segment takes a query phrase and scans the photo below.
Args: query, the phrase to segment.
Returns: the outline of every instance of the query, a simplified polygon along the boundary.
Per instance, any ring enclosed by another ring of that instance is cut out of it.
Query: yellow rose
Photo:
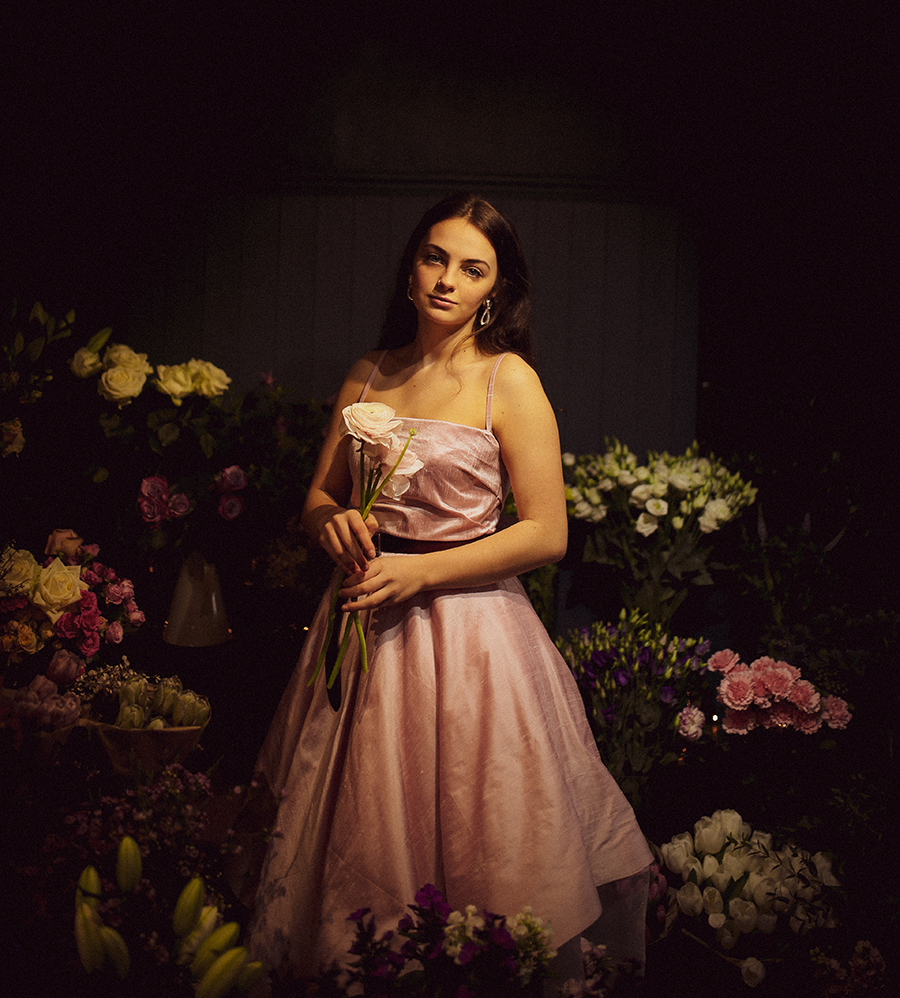
[[[95,351],[91,350],[87,347],[81,347],[70,360],[70,369],[75,376],[82,378],[86,378],[101,371],[103,367],[99,354]]]
[[[194,376],[187,364],[177,365],[178,366],[156,365],[157,377],[154,383],[159,391],[169,395],[174,405],[181,405],[183,398],[191,394],[194,389]]]
[[[107,400],[118,403],[120,407],[140,395],[146,381],[146,374],[135,369],[122,366],[114,366],[103,372],[98,382],[98,393]]]
[[[39,564],[30,552],[23,549],[15,550],[11,548],[7,548],[0,557],[0,564],[6,566],[0,581],[0,593],[7,595],[30,595],[40,568]]]
[[[193,382],[193,390],[198,394],[205,397],[212,397],[220,395],[225,392],[232,379],[221,369],[209,362],[192,359],[187,366],[192,376]]]
[[[112,344],[106,349],[103,359],[103,366],[107,368],[119,367],[128,369],[147,376],[153,372],[153,368],[147,361],[147,354],[136,353],[133,349],[123,344]]]
[[[88,584],[80,579],[80,566],[67,566],[58,558],[54,558],[51,564],[40,570],[32,601],[42,608],[50,620],[54,623],[68,607],[80,600],[82,591],[89,588]]]

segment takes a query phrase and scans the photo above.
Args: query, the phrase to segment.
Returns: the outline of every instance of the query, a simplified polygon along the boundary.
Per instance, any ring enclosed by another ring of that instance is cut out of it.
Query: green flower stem
[[[333,588],[329,609],[326,632],[314,672],[307,684],[308,688],[312,686],[323,666],[332,635],[335,621],[337,600],[341,582],[345,576],[337,567],[332,575],[331,583]]]

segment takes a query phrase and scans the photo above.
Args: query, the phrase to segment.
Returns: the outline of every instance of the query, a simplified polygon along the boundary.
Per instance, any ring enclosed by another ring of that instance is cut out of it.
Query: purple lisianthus
[[[615,670],[613,677],[616,684],[621,687],[628,685],[630,677],[628,671],[623,668],[620,668]]]
[[[671,686],[663,686],[660,693],[660,702],[667,704],[671,704],[676,699],[676,692]]]

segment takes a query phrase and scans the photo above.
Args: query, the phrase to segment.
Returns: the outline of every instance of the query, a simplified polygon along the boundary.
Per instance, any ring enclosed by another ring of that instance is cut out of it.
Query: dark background
[[[483,4],[472,8],[394,5],[387,13],[361,3],[302,11],[297,4],[126,2],[57,10],[31,3],[6,32],[2,130],[2,287],[6,299],[41,300],[56,314],[75,304],[83,328],[127,328],[130,302],[154,277],[195,208],[233,192],[263,193],[329,170],[316,96],[365,50],[416,61],[424,79],[470,80],[474,100],[491,102],[491,82],[527,67],[531,77],[565,85],[583,110],[617,135],[621,151],[601,181],[618,195],[676,205],[696,235],[700,273],[698,433],[702,444],[725,457],[747,455],[779,483],[776,515],[793,523],[809,512],[825,543],[857,506],[845,550],[860,570],[852,585],[896,593],[896,519],[890,507],[895,471],[894,387],[896,186],[890,156],[895,107],[889,4],[831,10],[808,3],[755,4],[577,3],[537,9],[529,4]],[[422,109],[424,142],[430,127],[452,130],[468,113],[457,87]],[[846,496],[831,486],[837,472]]]

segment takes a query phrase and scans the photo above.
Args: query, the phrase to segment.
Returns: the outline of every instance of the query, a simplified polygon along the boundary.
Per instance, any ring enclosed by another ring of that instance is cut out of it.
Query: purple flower
[[[663,686],[660,695],[660,701],[666,704],[670,704],[676,699],[676,692],[671,686]]]
[[[614,671],[613,677],[616,684],[621,687],[628,685],[629,679],[629,674],[624,668],[620,668]]]

